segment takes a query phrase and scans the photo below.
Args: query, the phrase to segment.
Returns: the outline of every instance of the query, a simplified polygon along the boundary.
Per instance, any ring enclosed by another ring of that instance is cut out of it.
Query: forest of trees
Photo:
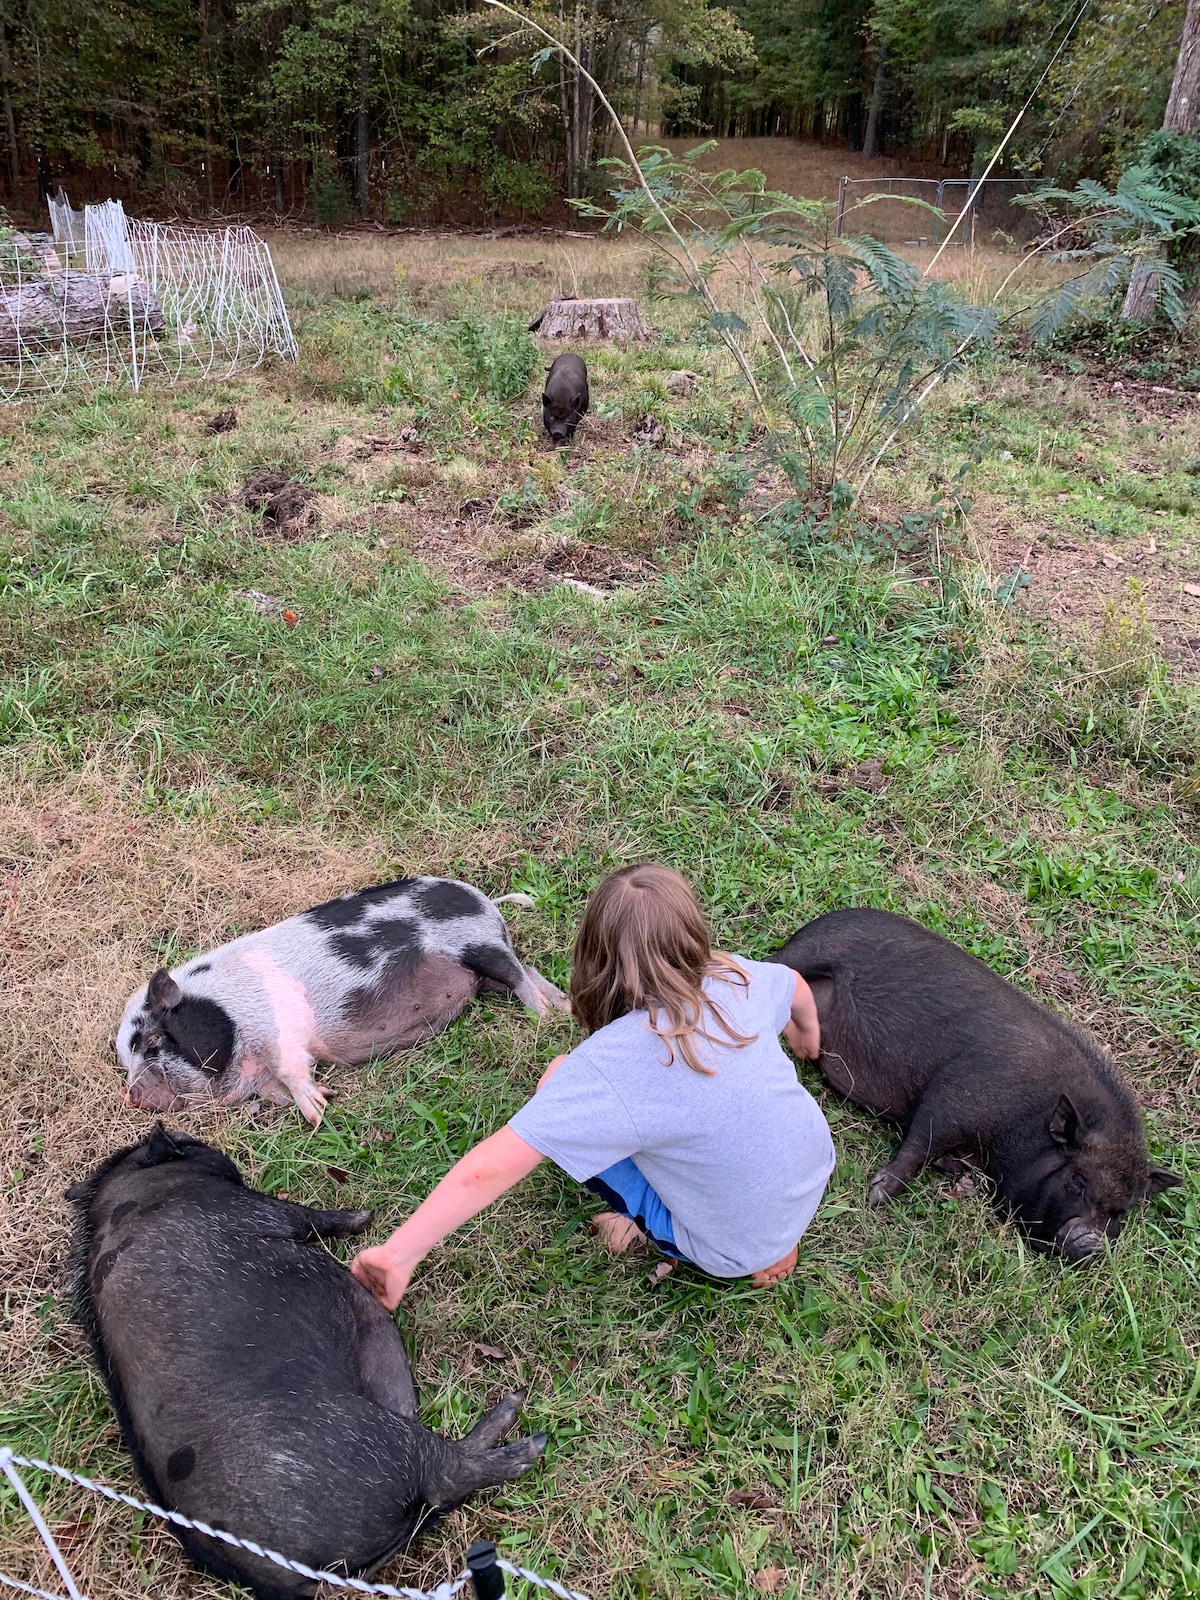
[[[514,217],[539,214],[561,196],[586,193],[610,137],[606,119],[590,87],[501,13],[475,9],[469,0],[105,0],[0,0],[0,70],[7,205],[20,214],[61,184],[75,202],[113,194],[161,211],[309,215],[334,224],[356,215],[395,223],[464,215]],[[979,169],[1069,33],[1005,157],[1005,171],[1070,177],[1112,170],[1162,121],[1184,26],[1185,0],[1090,0],[974,0],[673,0],[540,0],[527,11],[571,47],[605,89],[638,141],[673,135],[789,135],[835,143],[848,152],[893,154],[963,172]]]

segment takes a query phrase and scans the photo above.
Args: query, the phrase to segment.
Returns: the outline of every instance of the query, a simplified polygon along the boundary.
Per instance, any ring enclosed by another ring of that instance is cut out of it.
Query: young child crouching
[[[389,1310],[399,1304],[415,1268],[429,1251],[548,1158],[610,1205],[593,1226],[610,1248],[621,1252],[647,1239],[664,1255],[726,1280],[748,1275],[756,1287],[772,1285],[795,1269],[799,1241],[816,1209],[836,1160],[827,1123],[779,1044],[781,1033],[798,1057],[816,1059],[820,1042],[816,1007],[805,980],[789,969],[714,952],[695,894],[678,874],[660,865],[639,865],[612,874],[590,898],[578,933],[570,991],[574,1015],[589,1037],[550,1064],[532,1097],[504,1127],[468,1152],[384,1244],[360,1252],[351,1268]]]

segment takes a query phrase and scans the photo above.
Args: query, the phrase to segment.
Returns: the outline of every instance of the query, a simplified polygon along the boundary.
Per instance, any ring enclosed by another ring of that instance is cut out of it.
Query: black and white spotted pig
[[[523,1394],[507,1394],[461,1441],[444,1438],[421,1425],[405,1346],[390,1315],[318,1241],[360,1233],[370,1221],[370,1212],[313,1209],[245,1187],[236,1166],[217,1149],[160,1125],[141,1145],[118,1152],[66,1195],[76,1203],[76,1304],[143,1485],[154,1502],[318,1569],[369,1575],[409,1543],[415,1533],[480,1489],[515,1480],[528,1472],[546,1445],[545,1433],[501,1444],[519,1416]],[[247,1586],[262,1600],[302,1600],[318,1586],[243,1550],[188,1530],[178,1535],[190,1560],[215,1575]]]
[[[127,1074],[127,1098],[136,1108],[167,1112],[198,1098],[233,1104],[259,1095],[282,1105],[293,1099],[313,1126],[320,1122],[328,1096],[312,1079],[314,1062],[351,1065],[418,1045],[448,1025],[481,989],[511,993],[541,1015],[549,1005],[568,1010],[566,996],[516,957],[498,905],[470,884],[427,877],[401,880],[345,895],[155,975],[128,1000],[116,1037],[117,1058]],[[527,896],[510,895],[500,898],[532,905]]]

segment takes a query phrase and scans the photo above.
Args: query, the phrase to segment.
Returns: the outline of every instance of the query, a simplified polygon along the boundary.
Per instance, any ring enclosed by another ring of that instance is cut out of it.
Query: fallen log
[[[62,271],[50,276],[31,279],[19,286],[0,287],[0,360],[11,362],[67,344],[76,345],[107,337],[126,339],[132,334],[156,336],[166,328],[163,312],[150,284],[133,275],[90,274]]]
[[[529,331],[537,333],[541,339],[557,341],[584,340],[612,340],[622,344],[631,340],[650,340],[655,333],[642,321],[635,298],[605,298],[563,298],[555,300],[529,324]]]

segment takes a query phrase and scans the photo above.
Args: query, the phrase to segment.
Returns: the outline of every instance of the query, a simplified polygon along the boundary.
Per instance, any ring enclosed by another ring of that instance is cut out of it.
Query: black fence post
[[[497,1554],[495,1544],[487,1539],[474,1542],[467,1551],[466,1560],[472,1583],[476,1600],[503,1600],[505,1593],[504,1573],[497,1563]]]

